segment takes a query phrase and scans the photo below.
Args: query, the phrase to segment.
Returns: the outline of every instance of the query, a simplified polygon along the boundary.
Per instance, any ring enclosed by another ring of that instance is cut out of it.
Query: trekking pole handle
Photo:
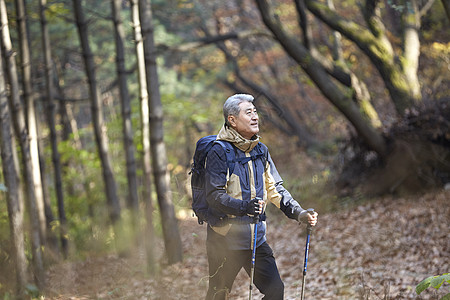
[[[255,214],[253,218],[253,223],[255,223],[255,224],[259,222],[259,218],[260,214]],[[259,201],[263,201],[264,200],[260,197],[255,197],[254,199]],[[261,213],[262,215],[262,210],[265,208],[262,208]]]
[[[312,227],[310,223],[308,221],[307,226],[307,234],[311,234],[312,232],[313,227]],[[314,208],[309,208],[308,210],[307,208],[307,213],[313,215],[314,215],[315,211],[314,212]]]

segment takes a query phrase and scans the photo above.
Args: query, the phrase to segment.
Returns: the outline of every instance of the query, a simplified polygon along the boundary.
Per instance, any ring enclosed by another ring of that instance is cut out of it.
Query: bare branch
[[[419,18],[423,17],[429,10],[432,6],[434,4],[435,0],[428,0],[426,4],[420,9],[419,14]],[[443,4],[444,3],[449,1],[443,0]]]
[[[242,32],[223,34],[225,35],[208,36],[193,42],[189,42],[173,46],[169,46],[164,44],[158,44],[159,51],[167,51],[186,52],[205,46],[212,44],[215,44],[219,42],[223,42],[227,40],[233,40],[246,39],[250,37],[259,36],[271,36],[267,31],[253,30],[247,30]]]

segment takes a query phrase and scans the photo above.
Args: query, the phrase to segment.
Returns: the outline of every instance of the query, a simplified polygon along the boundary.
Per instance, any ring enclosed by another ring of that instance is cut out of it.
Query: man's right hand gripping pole
[[[259,217],[260,214],[262,214],[264,203],[264,202],[261,198],[257,197],[249,201],[246,210],[247,214],[256,217],[254,218]]]

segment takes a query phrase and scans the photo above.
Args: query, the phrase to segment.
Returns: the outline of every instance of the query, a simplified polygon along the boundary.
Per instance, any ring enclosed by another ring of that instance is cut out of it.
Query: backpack
[[[231,175],[234,170],[235,156],[234,147],[231,143],[224,141],[216,140],[217,135],[210,135],[200,138],[197,142],[194,154],[192,167],[190,172],[191,176],[192,204],[192,208],[198,219],[198,223],[202,224],[207,221],[208,205],[206,200],[205,187],[205,173],[206,171],[205,166],[207,154],[215,143],[221,144],[226,154],[229,173]]]

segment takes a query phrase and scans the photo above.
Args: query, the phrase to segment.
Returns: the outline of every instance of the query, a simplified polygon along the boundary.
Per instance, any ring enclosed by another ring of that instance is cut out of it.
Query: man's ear
[[[236,125],[236,120],[235,116],[231,115],[230,114],[227,118],[229,123],[231,126],[231,127],[235,127]]]

